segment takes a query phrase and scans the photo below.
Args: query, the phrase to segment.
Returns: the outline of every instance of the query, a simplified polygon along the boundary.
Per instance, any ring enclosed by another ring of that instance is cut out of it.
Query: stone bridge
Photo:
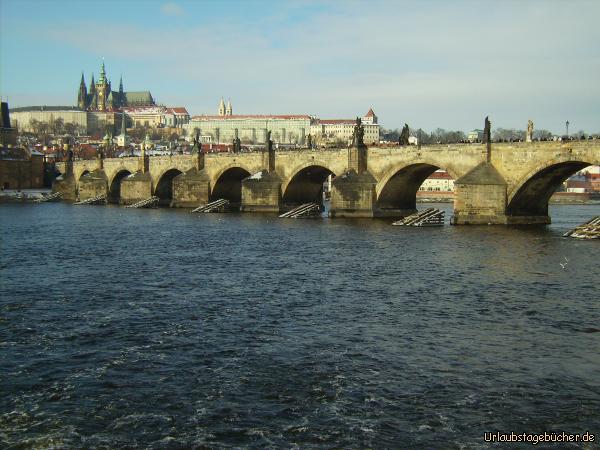
[[[494,143],[489,154],[484,144],[457,144],[416,147],[369,147],[361,146],[339,149],[308,149],[262,152],[132,157],[64,162],[56,165],[62,175],[55,183],[54,189],[63,192],[64,198],[71,200],[88,198],[105,193],[110,202],[128,204],[155,195],[160,198],[161,204],[177,207],[194,207],[219,198],[226,198],[244,211],[281,212],[302,203],[322,201],[322,185],[329,175],[333,176],[330,211],[331,217],[399,217],[414,211],[416,207],[416,194],[423,181],[437,169],[445,169],[455,180],[454,223],[459,224],[491,224],[549,223],[548,200],[561,183],[574,173],[589,165],[600,165],[600,140],[585,141],[514,143]]]

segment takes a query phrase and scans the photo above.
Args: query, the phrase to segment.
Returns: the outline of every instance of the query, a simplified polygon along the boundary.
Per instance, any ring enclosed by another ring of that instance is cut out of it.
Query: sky
[[[191,114],[216,114],[220,98],[231,99],[234,114],[309,114],[324,118],[350,118],[363,115],[372,107],[384,128],[401,128],[404,123],[427,130],[438,128],[467,131],[483,127],[484,117],[489,116],[493,127],[525,129],[530,118],[537,128],[563,133],[568,119],[570,131],[600,132],[600,0],[442,1],[364,1],[344,0],[328,1],[296,0],[282,1],[168,1],[0,0],[0,95],[12,107],[34,105],[75,105],[82,70],[88,83],[93,72],[97,80],[103,58],[115,91],[122,74],[125,90],[150,90],[156,101],[167,106],[185,106]]]

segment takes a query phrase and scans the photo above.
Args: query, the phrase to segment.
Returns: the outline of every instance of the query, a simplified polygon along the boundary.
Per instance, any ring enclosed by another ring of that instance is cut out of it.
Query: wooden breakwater
[[[600,216],[595,216],[587,222],[576,227],[564,234],[563,236],[576,238],[583,239],[600,239]]]

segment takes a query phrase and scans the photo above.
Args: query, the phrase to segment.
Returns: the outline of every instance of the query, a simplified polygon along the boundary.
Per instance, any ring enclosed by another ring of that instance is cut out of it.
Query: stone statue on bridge
[[[356,119],[356,123],[354,127],[352,145],[355,146],[364,146],[364,127],[360,118],[358,116]]]
[[[491,143],[491,123],[487,115],[485,118],[484,128],[483,139],[483,143],[487,143],[485,144]]]
[[[310,134],[308,134],[307,139],[307,146],[310,150],[312,147],[312,135]]]
[[[409,128],[408,124],[405,123],[404,127],[403,128],[399,137],[399,145],[401,146],[405,146],[409,145]]]
[[[196,130],[196,133],[193,139],[193,145],[191,151],[192,154],[196,154],[201,152],[201,143],[200,132]]]
[[[234,131],[235,136],[233,142],[233,151],[234,153],[238,153],[241,152],[241,141],[239,138],[238,134],[238,130],[237,127]]]
[[[532,142],[533,140],[533,131],[534,125],[532,120],[528,120],[528,124],[526,138],[526,142]]]

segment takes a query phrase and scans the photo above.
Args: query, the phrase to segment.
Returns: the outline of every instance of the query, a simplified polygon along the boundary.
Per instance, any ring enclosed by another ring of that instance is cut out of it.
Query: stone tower
[[[87,107],[87,90],[84,78],[83,71],[82,74],[79,88],[78,95],[77,105],[79,109],[85,110]]]
[[[219,109],[218,112],[219,116],[224,116],[225,114],[225,106],[223,98],[222,97],[219,105]]]
[[[97,109],[100,111],[106,111],[106,103],[109,92],[109,85],[106,77],[105,66],[103,61],[101,68],[100,77],[96,84],[97,98]]]
[[[228,103],[227,103],[225,115],[230,116],[232,115],[232,107],[230,99],[228,99]]]

